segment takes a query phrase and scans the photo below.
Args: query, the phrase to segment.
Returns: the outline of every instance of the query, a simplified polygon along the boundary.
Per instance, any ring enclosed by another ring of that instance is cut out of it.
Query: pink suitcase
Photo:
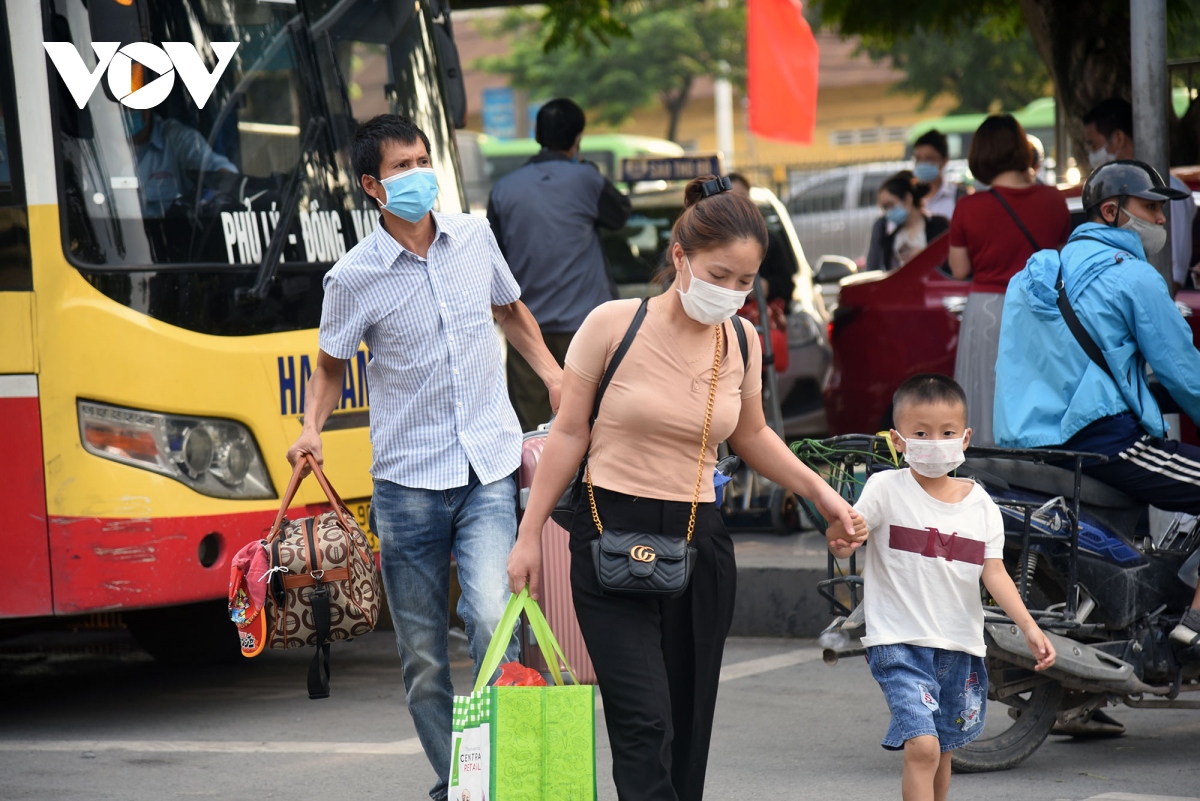
[[[593,685],[596,681],[594,669],[580,630],[573,604],[570,580],[570,568],[569,533],[549,519],[543,528],[542,537],[543,571],[540,606],[568,661],[580,683]],[[526,433],[523,442],[521,466],[519,472],[519,486],[520,508],[524,509],[536,467],[546,441],[547,431]],[[541,671],[547,670],[544,660],[527,627],[523,626],[523,663],[528,667]]]

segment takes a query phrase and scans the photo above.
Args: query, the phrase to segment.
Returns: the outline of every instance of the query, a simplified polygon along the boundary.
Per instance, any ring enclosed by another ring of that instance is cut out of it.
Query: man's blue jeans
[[[467,486],[443,491],[412,489],[379,479],[374,482],[371,527],[380,539],[382,571],[402,663],[407,703],[422,746],[439,779],[429,794],[439,801],[447,796],[451,742],[452,689],[448,651],[450,554],[454,552],[462,594],[457,610],[465,625],[476,674],[509,598],[506,563],[516,535],[516,486],[513,477],[482,485],[472,469]],[[518,659],[518,641],[514,634],[504,661]]]

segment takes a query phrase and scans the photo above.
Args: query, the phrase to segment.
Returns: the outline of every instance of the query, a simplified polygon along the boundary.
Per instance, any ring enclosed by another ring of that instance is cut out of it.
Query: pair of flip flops
[[[243,655],[249,658],[258,655],[266,645],[267,635],[267,621],[263,608],[265,604],[267,587],[266,577],[269,571],[269,556],[263,542],[257,541],[249,543],[237,552],[232,559],[228,606],[231,621],[237,626]]]

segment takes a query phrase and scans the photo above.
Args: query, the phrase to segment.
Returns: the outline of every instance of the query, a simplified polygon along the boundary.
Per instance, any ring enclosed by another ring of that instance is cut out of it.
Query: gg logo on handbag
[[[655,551],[652,547],[644,545],[637,545],[630,550],[630,557],[637,562],[650,563],[656,559]]]

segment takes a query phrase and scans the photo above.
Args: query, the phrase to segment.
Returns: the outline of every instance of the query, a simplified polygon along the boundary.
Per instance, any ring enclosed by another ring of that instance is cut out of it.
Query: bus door
[[[0,444],[0,497],[3,501],[0,538],[5,554],[5,579],[0,584],[0,618],[46,615],[53,611],[36,357],[33,333],[33,286],[28,221],[13,75],[14,67],[5,0],[0,0]]]

